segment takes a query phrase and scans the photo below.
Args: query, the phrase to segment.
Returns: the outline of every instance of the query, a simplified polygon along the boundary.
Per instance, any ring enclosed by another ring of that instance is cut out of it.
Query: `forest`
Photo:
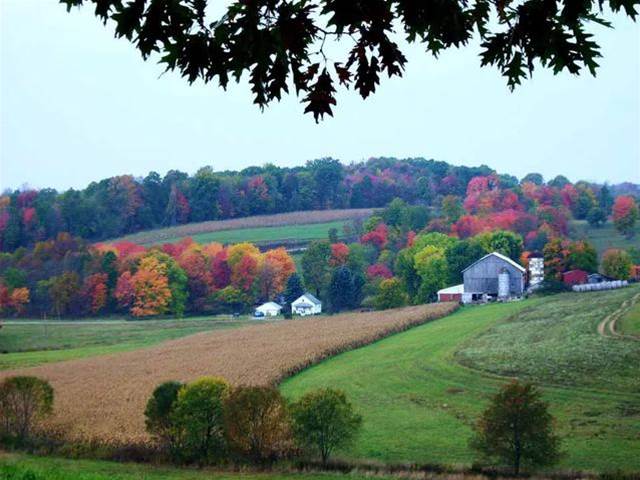
[[[491,178],[500,182],[501,191],[510,190],[506,201],[515,202],[520,196],[527,210],[531,201],[542,201],[543,205],[560,200],[535,198],[547,196],[564,196],[564,203],[575,218],[584,219],[591,213],[595,221],[604,218],[601,212],[592,208],[601,205],[608,214],[614,196],[622,194],[640,195],[637,185],[623,184],[605,189],[587,182],[579,182],[573,185],[564,177],[558,176],[543,186],[540,174],[530,174],[521,181],[510,175],[499,175],[487,166],[474,167],[454,166],[442,161],[416,159],[373,158],[363,162],[344,165],[333,158],[311,160],[301,167],[285,168],[269,164],[262,167],[250,167],[238,172],[231,171],[215,172],[212,167],[203,167],[193,175],[175,170],[170,171],[163,177],[153,171],[143,178],[124,175],[109,178],[93,183],[81,190],[70,189],[63,192],[50,188],[38,190],[27,188],[4,192],[0,197],[0,251],[12,251],[17,248],[33,246],[36,242],[54,238],[62,231],[94,242],[154,228],[196,222],[302,210],[374,207],[383,207],[396,197],[410,204],[433,206],[452,205],[452,198],[464,199],[469,188],[482,190],[485,186],[470,183],[473,178]],[[468,198],[469,213],[477,213],[487,209],[478,199]],[[466,220],[458,226],[464,231],[483,228]],[[525,183],[529,183],[539,190],[526,192]]]
[[[327,239],[311,242],[300,259],[300,269],[284,247],[263,251],[248,242],[225,246],[219,243],[198,244],[191,239],[147,247],[126,241],[92,243],[71,232],[57,232],[56,237],[0,254],[0,314],[9,315],[76,317],[119,313],[139,317],[249,311],[256,303],[275,299],[287,305],[306,289],[321,298],[332,313],[364,307],[382,309],[435,301],[437,290],[460,282],[462,269],[489,252],[497,251],[525,265],[530,254],[543,254],[547,282],[557,282],[565,271],[576,269],[594,272],[600,269],[611,278],[628,279],[634,275],[633,265],[640,264],[640,251],[636,248],[607,250],[600,259],[596,250],[588,241],[568,239],[568,225],[572,219],[585,219],[595,227],[611,219],[620,235],[633,236],[640,215],[635,195],[613,195],[614,188],[556,178],[546,184],[539,174],[530,174],[521,181],[492,173],[472,176],[466,184],[462,195],[457,195],[460,180],[451,172],[469,172],[454,166],[441,170],[443,184],[420,190],[420,179],[402,177],[398,171],[422,167],[428,172],[442,164],[426,162],[385,162],[391,167],[373,176],[340,175],[357,166],[344,167],[330,159],[307,165],[307,169],[334,169],[335,189],[317,189],[327,195],[314,206],[334,207],[336,202],[362,198],[376,205],[385,203],[387,194],[395,195],[386,207],[365,220],[345,226],[358,240],[349,244],[339,241],[336,230],[328,232]],[[23,206],[22,215],[36,207],[26,207],[25,198],[38,203],[41,192],[20,192],[4,198]],[[130,179],[128,192],[144,192],[144,184]],[[123,207],[116,200],[98,204],[100,208]],[[84,192],[75,192],[82,197],[99,188],[94,184]],[[185,186],[197,181],[198,175],[184,178]],[[363,189],[362,184],[379,185],[379,189]],[[373,169],[374,160],[357,167]],[[401,181],[415,189],[399,189]],[[300,176],[310,175],[305,169]]]

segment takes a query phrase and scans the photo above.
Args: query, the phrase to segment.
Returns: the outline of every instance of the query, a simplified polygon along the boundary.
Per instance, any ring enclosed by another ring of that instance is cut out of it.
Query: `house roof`
[[[282,307],[278,304],[274,302],[267,302],[256,308],[261,309],[265,308],[270,309],[282,309]]]
[[[321,305],[321,301],[316,298],[316,297],[309,293],[304,293],[304,294],[294,301],[293,303],[297,302],[301,300],[306,300],[313,304],[317,305]]]
[[[525,268],[508,257],[497,252],[493,252],[484,256],[461,271],[464,272],[489,257],[494,256],[510,264],[522,272],[526,272]]]
[[[453,286],[442,289],[437,292],[439,294],[460,294],[464,293],[464,284],[461,284]]]
[[[309,303],[303,303],[305,302],[297,304],[294,308],[312,308],[313,306],[313,305]]]

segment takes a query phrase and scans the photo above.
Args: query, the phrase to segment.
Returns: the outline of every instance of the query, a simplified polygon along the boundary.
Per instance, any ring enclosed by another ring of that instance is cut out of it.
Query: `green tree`
[[[304,294],[304,287],[302,281],[300,277],[297,273],[293,273],[287,280],[284,296],[286,304],[290,306],[292,302]]]
[[[482,414],[476,426],[475,435],[470,445],[486,458],[511,466],[517,476],[523,465],[532,467],[553,465],[560,458],[559,441],[553,430],[554,419],[548,411],[548,405],[541,398],[541,394],[533,385],[514,381],[505,385],[495,394],[486,410]]]
[[[146,429],[156,440],[161,445],[169,451],[171,455],[175,457],[179,445],[177,431],[174,420],[174,413],[180,391],[185,385],[176,381],[169,381],[163,383],[156,387],[148,401],[144,412]]]
[[[278,390],[270,386],[241,386],[233,389],[225,401],[224,407],[225,427],[226,437],[232,450],[243,457],[247,457],[257,463],[276,460],[292,448],[292,435],[290,418],[287,403]]]
[[[402,307],[408,303],[408,296],[401,281],[397,278],[388,278],[390,279],[385,279],[380,282],[377,293],[373,301],[375,308],[379,310]]]
[[[224,432],[224,424],[223,405],[229,390],[229,385],[223,379],[214,377],[204,377],[189,384],[179,390],[173,417],[181,447],[180,452],[185,461],[194,462],[205,464],[213,463],[222,459],[226,448]]]
[[[571,183],[568,178],[562,175],[558,175],[553,179],[548,182],[548,185],[556,188],[561,189],[566,185]]]
[[[614,279],[625,280],[629,279],[631,275],[631,269],[633,265],[631,257],[628,252],[618,249],[609,249],[603,254],[602,265],[602,270],[605,275],[614,278]]]
[[[598,206],[593,206],[589,211],[586,218],[588,223],[590,226],[598,228],[605,224],[607,220],[607,216],[606,212],[602,207]]]
[[[361,275],[354,275],[348,267],[341,266],[333,270],[328,290],[328,295],[329,305],[332,312],[336,313],[342,310],[357,307],[362,300],[362,288],[364,281]]]
[[[415,254],[415,269],[421,280],[420,287],[417,296],[417,300],[421,302],[428,302],[434,300],[438,290],[445,287],[449,279],[449,270],[446,258],[444,254],[444,249],[433,246],[427,246]]]
[[[304,446],[316,450],[319,454],[323,463],[326,464],[331,454],[338,448],[344,447],[351,443],[361,427],[362,417],[355,412],[343,391],[331,389],[320,389],[306,394],[292,405],[292,413],[294,432],[299,442]]]
[[[16,376],[5,378],[0,384],[0,436],[7,436],[23,442],[28,439],[37,422],[51,413],[54,400],[54,390],[46,380],[30,376]]]
[[[497,231],[487,232],[476,236],[477,240],[484,249],[488,252],[498,252],[516,261],[518,261],[523,251],[523,238],[518,234],[510,231],[500,230],[495,230]]]
[[[331,256],[331,248],[329,243],[325,241],[313,241],[309,246],[302,256],[301,263],[304,281],[307,288],[314,290],[315,294],[319,297],[321,292],[325,289],[330,279],[331,273],[331,269],[329,265],[329,260]]]
[[[569,244],[568,249],[567,264],[566,269],[580,269],[589,272],[593,272],[597,271],[598,263],[597,251],[593,245],[586,241],[576,241]]]
[[[544,180],[543,176],[539,173],[529,173],[523,178],[521,183],[529,182],[539,186],[544,184]]]
[[[610,214],[614,203],[614,199],[610,191],[609,187],[605,183],[600,189],[597,196],[599,208],[603,210],[606,216]]]
[[[463,281],[462,272],[464,269],[488,253],[480,244],[476,239],[472,238],[462,240],[445,249],[445,255],[449,268],[449,285],[459,284]]]

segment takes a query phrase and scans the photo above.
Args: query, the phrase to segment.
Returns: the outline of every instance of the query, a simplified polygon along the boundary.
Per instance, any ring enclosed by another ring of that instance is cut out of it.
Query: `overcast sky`
[[[466,165],[486,164],[502,172],[521,176],[535,170],[549,178],[561,173],[571,178],[614,182],[629,181],[640,182],[640,28],[622,16],[615,19],[616,30],[594,27],[603,52],[598,77],[562,75],[556,76],[538,69],[533,78],[511,94],[496,69],[480,68],[476,47],[443,53],[437,61],[423,53],[418,45],[406,50],[409,61],[404,78],[383,81],[377,94],[365,101],[350,91],[339,95],[335,116],[317,125],[292,95],[262,112],[253,105],[247,86],[232,86],[226,93],[214,86],[190,86],[176,74],[161,75],[162,67],[153,62],[144,62],[128,41],[113,39],[112,30],[103,26],[88,7],[68,13],[56,0],[0,0],[0,111],[0,189],[28,184],[35,187],[85,187],[88,182],[117,174],[146,175],[151,169],[163,174],[171,168],[194,173],[200,166],[211,165],[217,170],[234,169],[271,162],[283,166],[293,166],[314,158],[331,156],[348,163],[374,156],[425,157]]]

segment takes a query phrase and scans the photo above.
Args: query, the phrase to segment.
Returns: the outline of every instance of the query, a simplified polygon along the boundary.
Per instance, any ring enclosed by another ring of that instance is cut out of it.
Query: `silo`
[[[509,297],[510,289],[510,279],[509,274],[507,270],[503,268],[500,272],[498,276],[498,299],[505,299]]]

